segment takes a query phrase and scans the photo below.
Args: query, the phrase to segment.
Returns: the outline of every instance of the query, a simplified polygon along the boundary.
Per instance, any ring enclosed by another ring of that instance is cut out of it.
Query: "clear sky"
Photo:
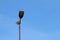
[[[25,12],[25,14],[22,20],[21,29],[21,40],[60,40],[60,0],[0,0],[0,40],[18,40],[18,25],[16,24],[16,20],[20,19],[18,17],[19,10],[24,10]]]

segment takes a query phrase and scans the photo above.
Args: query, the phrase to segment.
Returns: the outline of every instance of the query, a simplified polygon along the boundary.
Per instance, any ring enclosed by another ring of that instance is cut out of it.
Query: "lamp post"
[[[21,19],[22,19],[24,15],[24,11],[19,11],[19,20],[15,23],[19,25],[18,29],[19,35],[19,40],[21,40],[20,37],[21,39],[20,34],[20,29]]]

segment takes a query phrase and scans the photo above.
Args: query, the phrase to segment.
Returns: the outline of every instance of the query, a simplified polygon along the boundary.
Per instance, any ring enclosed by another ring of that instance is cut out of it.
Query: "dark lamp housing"
[[[19,11],[19,17],[20,19],[23,18],[24,14],[24,11]]]

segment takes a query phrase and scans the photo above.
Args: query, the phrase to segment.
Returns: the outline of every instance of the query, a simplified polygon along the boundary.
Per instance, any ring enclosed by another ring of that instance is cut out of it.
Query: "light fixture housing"
[[[24,11],[19,11],[19,17],[20,19],[23,18],[24,14]]]

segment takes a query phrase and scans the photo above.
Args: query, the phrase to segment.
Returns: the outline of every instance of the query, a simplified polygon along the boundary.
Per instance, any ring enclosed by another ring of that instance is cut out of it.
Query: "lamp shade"
[[[24,11],[19,11],[19,17],[20,19],[23,18],[24,14]]]

